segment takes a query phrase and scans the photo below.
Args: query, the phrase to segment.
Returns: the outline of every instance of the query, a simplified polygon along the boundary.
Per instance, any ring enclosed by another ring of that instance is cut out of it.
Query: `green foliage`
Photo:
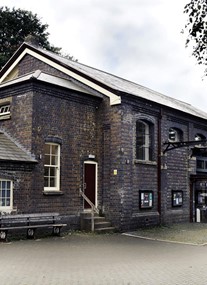
[[[60,53],[61,48],[55,47],[49,43],[48,39],[49,33],[47,32],[48,24],[42,24],[40,20],[36,14],[32,14],[32,12],[24,10],[12,8],[11,10],[7,7],[0,7],[0,70],[3,66],[13,54],[25,40],[28,35],[34,36],[38,40],[39,46],[48,50],[52,51],[56,53]]]
[[[207,0],[191,0],[184,8],[184,13],[186,13],[188,17],[187,23],[185,27],[185,29],[187,32],[186,47],[192,46],[193,50],[192,54],[196,58],[198,63],[201,64],[207,65]]]

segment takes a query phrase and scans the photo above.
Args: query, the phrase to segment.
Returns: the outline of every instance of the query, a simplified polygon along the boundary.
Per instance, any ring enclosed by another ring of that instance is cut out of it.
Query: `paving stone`
[[[199,245],[195,246],[176,243],[170,243],[136,238],[119,234],[104,235],[82,234],[73,234],[60,238],[47,238],[39,240],[30,240],[16,241],[9,243],[0,243],[0,250],[1,255],[0,264],[0,274],[1,280],[0,284],[4,285],[177,285],[193,285],[197,284],[202,285],[206,285],[207,275],[207,247]]]

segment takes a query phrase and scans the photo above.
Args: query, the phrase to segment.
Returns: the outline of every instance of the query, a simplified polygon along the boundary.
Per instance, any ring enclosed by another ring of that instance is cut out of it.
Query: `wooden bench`
[[[59,213],[36,213],[32,214],[2,215],[0,217],[0,241],[6,241],[7,239],[7,235],[9,230],[24,230],[24,228],[27,232],[27,238],[34,238],[35,234],[35,231],[39,228],[52,228],[52,231],[53,235],[60,235],[60,231],[62,227],[67,226],[67,224],[64,224],[60,222],[60,217]]]

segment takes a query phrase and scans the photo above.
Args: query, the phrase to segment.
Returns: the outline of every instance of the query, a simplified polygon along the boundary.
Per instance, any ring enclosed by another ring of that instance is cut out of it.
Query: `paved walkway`
[[[137,231],[131,232],[125,233],[127,234],[125,235],[154,240],[181,243],[196,245],[207,245],[207,224],[205,223],[188,223],[184,224],[176,224],[169,226],[154,227],[142,229],[138,229]]]
[[[177,285],[207,285],[207,246],[195,246],[176,243],[172,243],[147,240],[119,234],[105,235],[79,234],[78,233],[58,238],[48,238],[36,240],[26,240],[0,244],[0,284],[3,285]]]

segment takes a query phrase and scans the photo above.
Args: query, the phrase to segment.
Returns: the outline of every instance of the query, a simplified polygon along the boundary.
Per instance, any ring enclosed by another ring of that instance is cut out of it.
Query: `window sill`
[[[11,208],[6,208],[2,206],[1,205],[0,210],[1,215],[3,215],[12,214],[10,213],[14,210]]]
[[[155,161],[141,160],[135,159],[134,162],[134,164],[140,164],[149,165],[156,166],[157,164],[157,162]]]
[[[43,191],[43,195],[48,196],[60,196],[64,194],[62,191]]]
[[[11,115],[2,115],[1,117],[0,115],[0,120],[6,120],[11,119]]]

